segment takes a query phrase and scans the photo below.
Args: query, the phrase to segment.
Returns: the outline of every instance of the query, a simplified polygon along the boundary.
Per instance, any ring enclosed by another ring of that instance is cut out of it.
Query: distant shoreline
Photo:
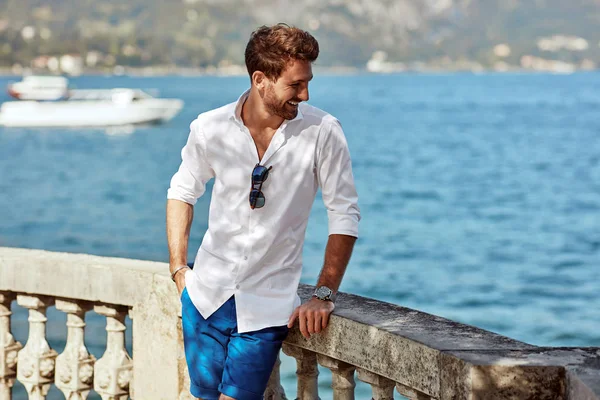
[[[0,69],[0,76],[7,77],[21,77],[25,75],[60,75],[72,78],[76,78],[80,76],[96,76],[117,77],[121,76],[138,77],[170,77],[174,76],[187,77],[246,77],[247,73],[238,69],[234,71],[229,70],[185,68],[167,68],[157,67],[135,68],[125,67],[120,71],[116,73],[105,70],[86,69],[79,74],[60,74],[47,71],[34,71],[27,69],[17,72],[11,68],[5,67]],[[558,71],[536,70],[521,68],[517,68],[505,70],[485,69],[478,70],[462,69],[446,69],[426,68],[379,72],[370,71],[364,68],[350,67],[324,67],[314,66],[315,74],[340,76],[353,75],[404,75],[471,74],[475,75],[486,74],[522,74],[541,75],[545,74],[554,75],[568,75],[578,73],[592,73],[600,71],[600,69],[579,69],[572,71]]]

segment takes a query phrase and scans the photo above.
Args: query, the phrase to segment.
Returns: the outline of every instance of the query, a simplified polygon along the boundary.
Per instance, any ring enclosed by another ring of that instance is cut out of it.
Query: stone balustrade
[[[0,247],[0,400],[11,399],[11,389],[16,379],[23,384],[31,399],[45,399],[52,384],[64,393],[66,399],[86,399],[92,389],[104,399],[190,399],[188,375],[183,352],[180,302],[165,263]],[[410,309],[357,296],[341,293],[327,331],[306,341],[294,328],[283,345],[283,352],[297,361],[297,399],[319,399],[319,365],[330,370],[334,400],[350,400],[355,398],[356,379],[371,385],[373,400],[393,400],[395,392],[411,399],[463,400],[528,399],[600,400],[600,348],[546,348],[533,346],[483,330]],[[106,317],[107,342],[103,356],[97,360],[86,348],[84,338],[85,314],[92,311]],[[64,350],[60,355],[49,346],[46,335],[46,309],[51,306],[67,314],[67,336]],[[16,342],[10,331],[11,306],[15,303],[29,310],[29,335],[25,344]],[[286,395],[279,381],[279,363],[273,371],[264,399],[285,399]],[[125,349],[125,318],[128,314],[132,320],[133,355]],[[308,298],[312,290],[310,286],[300,286],[301,297]]]

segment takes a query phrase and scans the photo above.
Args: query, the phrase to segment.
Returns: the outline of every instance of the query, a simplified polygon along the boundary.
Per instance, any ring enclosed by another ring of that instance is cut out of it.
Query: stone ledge
[[[580,395],[587,392],[590,400],[600,400],[600,350],[596,348],[544,348],[517,341],[482,329],[448,320],[437,316],[355,295],[340,293],[331,323],[325,335],[318,335],[308,340],[304,339],[295,328],[286,341],[293,345],[333,357],[365,369],[442,400],[511,399],[589,399]],[[303,301],[308,300],[314,290],[313,286],[301,285],[299,293]]]
[[[290,333],[287,343],[326,355],[390,379],[403,385],[442,400],[511,399],[521,398],[599,400],[600,352],[597,348],[541,348],[474,327],[445,319],[437,316],[355,295],[340,293],[331,323],[325,332],[306,341],[295,328]],[[133,307],[134,339],[138,350],[165,347],[164,351],[134,357],[135,370],[148,372],[142,376],[156,375],[157,390],[161,387],[159,375],[166,381],[178,383],[169,386],[164,398],[175,398],[187,384],[180,378],[185,366],[180,347],[181,334],[177,316],[180,311],[180,304],[175,287],[169,279],[167,264],[147,261],[0,247],[0,291],[40,295]],[[156,363],[168,365],[172,376],[168,379],[150,367]],[[312,295],[313,286],[301,285],[298,292],[305,301]],[[136,386],[136,394],[142,393],[146,385],[140,379]],[[154,330],[156,337],[141,337],[149,330]],[[159,337],[169,341],[161,347]]]
[[[444,392],[455,394],[466,391],[472,393],[474,399],[549,399],[599,399],[600,392],[592,383],[593,375],[599,376],[600,348],[537,348],[524,350],[456,351],[444,352],[441,360],[442,366],[442,386]],[[593,397],[580,397],[584,392]]]
[[[355,295],[340,293],[336,302],[336,308],[331,318],[331,323],[324,335],[315,335],[309,340],[304,339],[297,329],[292,330],[287,340],[288,343],[350,363],[436,398],[442,398],[442,353],[450,349],[459,350],[485,349],[492,350],[519,350],[536,349],[534,346],[499,335],[471,326],[462,324],[429,314]],[[314,290],[312,286],[300,285],[299,293],[303,301],[308,300]]]
[[[534,348],[523,350],[499,350],[453,351],[447,351],[444,353],[453,355],[461,359],[474,365],[518,366],[554,366],[592,368],[600,368],[600,348],[592,347],[583,348],[573,347],[532,347]]]
[[[334,314],[362,324],[372,326],[384,331],[409,339],[440,351],[456,350],[497,349],[533,349],[535,346],[469,325],[463,324],[430,314],[412,309],[352,294],[340,293],[336,302],[336,307]],[[315,288],[308,285],[300,285],[299,294],[303,301],[309,300]]]
[[[152,287],[153,276],[158,275],[168,277],[168,267],[166,263],[78,254],[52,252],[48,251],[0,247],[0,289],[17,292],[83,300],[128,306],[132,306],[146,297],[148,289]],[[173,296],[176,296],[176,288],[172,286]]]

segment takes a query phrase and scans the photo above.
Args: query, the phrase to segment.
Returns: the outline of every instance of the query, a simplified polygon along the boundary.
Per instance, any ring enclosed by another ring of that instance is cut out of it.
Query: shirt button
[[[240,285],[236,285],[236,289],[240,289]]]
[[[244,260],[248,260],[248,257],[246,256],[244,256]]]

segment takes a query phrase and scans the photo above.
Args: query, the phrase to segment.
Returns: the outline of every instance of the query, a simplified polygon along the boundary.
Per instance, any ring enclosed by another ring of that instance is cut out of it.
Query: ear
[[[256,86],[259,91],[263,89],[266,83],[267,78],[265,74],[261,71],[255,71],[252,75],[251,80],[253,85]]]

